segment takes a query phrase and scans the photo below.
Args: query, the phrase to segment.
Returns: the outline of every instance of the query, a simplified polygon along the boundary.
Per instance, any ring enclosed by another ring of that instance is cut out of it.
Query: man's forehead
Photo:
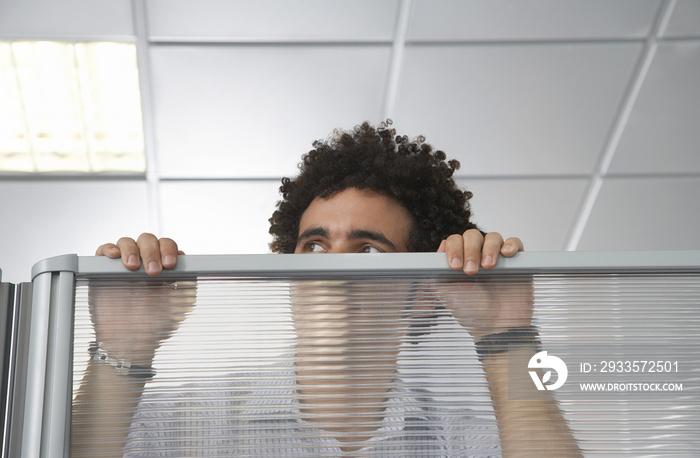
[[[412,221],[410,215],[404,206],[394,199],[367,189],[348,188],[325,198],[315,198],[302,215],[299,226],[299,237],[318,236],[332,238],[358,238],[363,237],[379,241],[391,241],[392,245],[400,246],[405,244],[405,240]]]

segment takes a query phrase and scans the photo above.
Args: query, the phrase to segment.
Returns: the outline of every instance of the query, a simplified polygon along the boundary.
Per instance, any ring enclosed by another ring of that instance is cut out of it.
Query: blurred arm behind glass
[[[498,424],[502,450],[505,456],[579,456],[581,452],[552,392],[548,390],[538,390],[529,374],[528,365],[532,357],[542,349],[533,324],[534,292],[532,277],[527,276],[479,277],[472,281],[447,283],[438,287],[439,295],[463,327],[473,336],[478,350],[482,349],[481,358]]]
[[[196,282],[191,281],[163,282],[130,282],[108,281],[103,282],[91,280],[88,289],[88,300],[91,322],[94,332],[94,343],[79,388],[73,403],[71,437],[71,457],[121,456],[136,407],[149,377],[156,349],[178,329],[182,321],[193,308],[196,301]],[[119,370],[113,365],[95,358],[96,351],[104,352],[115,363],[127,362],[138,370]]]

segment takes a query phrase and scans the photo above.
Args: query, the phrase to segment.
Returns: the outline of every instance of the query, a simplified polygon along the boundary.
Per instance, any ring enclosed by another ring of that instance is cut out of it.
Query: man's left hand
[[[437,251],[446,253],[449,266],[454,270],[462,270],[467,274],[472,275],[476,273],[480,267],[490,269],[496,265],[499,255],[511,257],[520,251],[524,251],[524,246],[520,238],[514,237],[504,240],[500,233],[494,232],[488,233],[484,237],[478,229],[471,229],[462,234],[454,234],[443,240]]]

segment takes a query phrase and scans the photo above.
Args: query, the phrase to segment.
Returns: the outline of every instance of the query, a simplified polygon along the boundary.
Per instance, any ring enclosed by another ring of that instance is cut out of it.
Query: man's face
[[[322,280],[300,282],[292,288],[292,307],[297,338],[297,371],[300,385],[304,390],[327,396],[341,408],[348,408],[360,397],[377,390],[369,387],[373,384],[387,383],[393,378],[400,341],[405,330],[404,303],[397,298],[396,285],[383,285],[365,281]],[[327,198],[316,198],[301,217],[296,253],[351,253],[406,252],[411,218],[407,210],[395,200],[372,191],[348,188]]]
[[[404,206],[394,199],[366,189],[347,188],[334,194],[327,198],[316,198],[302,215],[295,253],[346,253],[407,252],[407,244],[412,221],[410,215]]]

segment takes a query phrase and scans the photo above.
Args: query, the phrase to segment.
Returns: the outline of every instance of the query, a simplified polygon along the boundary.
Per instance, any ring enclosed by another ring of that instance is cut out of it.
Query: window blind
[[[33,296],[49,296],[45,326],[30,325],[32,332],[46,328],[46,336],[28,345],[45,349],[43,387],[33,390],[32,369],[28,370],[25,412],[38,411],[42,422],[24,413],[21,456],[56,456],[55,451],[77,456],[159,456],[498,456],[511,450],[539,454],[546,449],[580,451],[586,456],[692,454],[700,451],[700,395],[698,387],[700,316],[699,254],[660,253],[641,261],[637,255],[523,254],[503,262],[497,269],[471,277],[448,270],[441,254],[183,257],[178,268],[157,278],[122,271],[117,261],[79,257],[71,275],[50,270],[36,275]],[[32,305],[32,321],[41,311],[38,298]],[[34,392],[41,394],[40,402],[30,400]]]

